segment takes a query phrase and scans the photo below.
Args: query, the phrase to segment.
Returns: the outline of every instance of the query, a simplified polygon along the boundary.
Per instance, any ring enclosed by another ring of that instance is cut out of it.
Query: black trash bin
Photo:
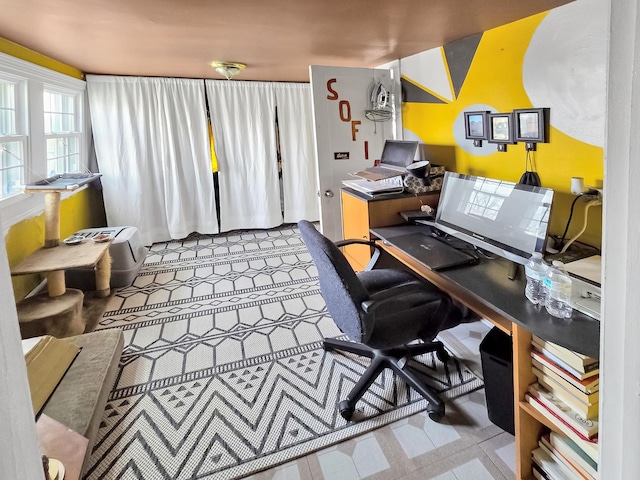
[[[481,360],[484,378],[488,417],[493,423],[511,434],[515,434],[514,419],[514,400],[512,346],[511,337],[495,327],[485,336],[480,345]]]

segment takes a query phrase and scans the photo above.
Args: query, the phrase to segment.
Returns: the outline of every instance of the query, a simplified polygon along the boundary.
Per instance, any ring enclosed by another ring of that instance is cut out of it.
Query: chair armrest
[[[371,259],[367,265],[364,270],[367,271],[372,270],[375,265],[380,257],[381,253],[379,246],[374,241],[359,239],[346,239],[335,242],[336,247],[341,247],[353,244],[357,244],[368,245],[374,249]]]
[[[404,297],[417,293],[426,292],[423,284],[417,281],[406,283],[386,289],[373,295],[367,300],[363,301],[361,304],[362,309],[368,314],[374,313],[375,310],[385,305],[391,301],[397,302],[403,300]]]
[[[335,242],[336,247],[341,247],[352,244],[361,244],[368,245],[372,247],[377,248],[377,244],[373,241],[360,239],[344,239],[346,240],[342,240]]]

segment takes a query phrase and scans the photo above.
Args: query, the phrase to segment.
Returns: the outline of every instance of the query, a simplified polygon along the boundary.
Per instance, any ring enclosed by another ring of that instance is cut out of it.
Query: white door
[[[322,233],[334,242],[342,238],[340,194],[341,180],[354,179],[348,174],[373,165],[375,160],[379,159],[385,140],[394,138],[395,118],[384,122],[374,122],[366,117],[364,112],[372,107],[370,100],[372,88],[381,83],[390,94],[393,90],[390,69],[377,69],[311,66],[310,74],[313,104],[313,112],[318,169],[318,193],[320,197],[320,225]],[[399,109],[394,110],[399,116]]]

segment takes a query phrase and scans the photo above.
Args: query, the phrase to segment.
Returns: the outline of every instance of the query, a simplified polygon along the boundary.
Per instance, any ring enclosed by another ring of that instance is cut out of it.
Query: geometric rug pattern
[[[372,430],[425,409],[426,402],[388,370],[382,374],[358,404],[353,423],[343,420],[336,408],[367,366],[367,359],[322,350],[322,338],[342,335],[332,322],[320,293],[316,269],[294,225],[271,230],[234,232],[215,236],[194,234],[185,239],[153,245],[140,272],[131,286],[119,290],[112,298],[96,329],[121,328],[126,339],[116,381],[110,396],[86,473],[85,479],[225,479],[240,478]],[[443,399],[454,398],[482,387],[482,382],[455,358],[443,365],[432,353],[422,357],[420,367],[425,379],[439,390]]]

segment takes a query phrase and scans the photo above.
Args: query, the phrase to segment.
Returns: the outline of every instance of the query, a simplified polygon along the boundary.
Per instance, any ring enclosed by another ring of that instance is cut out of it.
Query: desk
[[[421,231],[430,231],[429,227],[411,226],[403,226],[371,229],[371,237],[377,237],[383,250],[475,312],[513,336],[513,356],[516,451],[516,475],[518,479],[533,479],[531,451],[538,447],[538,439],[545,427],[560,432],[526,402],[525,395],[528,386],[537,380],[532,371],[530,352],[532,334],[588,356],[599,358],[600,322],[574,310],[571,320],[558,319],[549,315],[543,307],[532,305],[524,296],[525,278],[521,267],[514,281],[506,278],[510,263],[504,259],[482,260],[477,265],[461,267],[435,273],[403,251],[385,243],[385,241],[399,235]]]

